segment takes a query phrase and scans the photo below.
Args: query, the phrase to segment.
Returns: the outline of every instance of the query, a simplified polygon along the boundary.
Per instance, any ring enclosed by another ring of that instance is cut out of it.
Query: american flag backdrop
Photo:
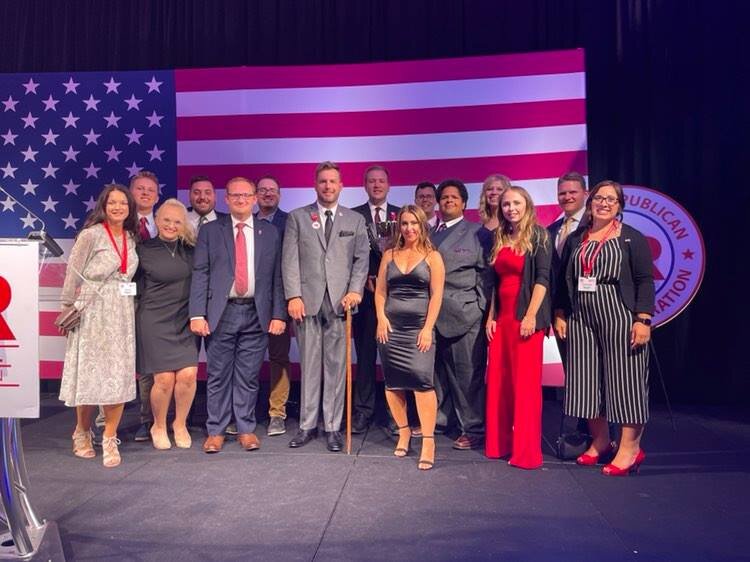
[[[281,207],[288,210],[314,201],[313,176],[316,163],[330,159],[340,164],[345,188],[340,202],[349,207],[365,202],[362,177],[367,166],[377,163],[388,167],[391,181],[390,204],[412,203],[414,186],[421,181],[458,177],[468,184],[471,208],[476,208],[483,179],[493,173],[503,173],[530,191],[543,223],[550,222],[560,213],[556,203],[556,177],[572,169],[587,175],[584,54],[582,50],[406,62],[292,67],[242,67],[167,71],[0,75],[0,184],[45,221],[49,232],[64,239],[61,245],[67,249],[102,185],[114,180],[124,184],[139,169],[153,170],[160,178],[162,199],[175,194],[187,203],[187,188],[191,175],[208,175],[219,189],[233,176],[254,178],[271,173],[282,185]],[[48,379],[60,376],[65,341],[56,334],[53,324],[65,266],[54,261],[42,271],[41,374]],[[41,225],[0,193],[0,237],[24,235]],[[545,346],[545,377],[548,382],[558,378],[560,368],[553,341]],[[219,208],[223,207],[223,189],[218,191]]]

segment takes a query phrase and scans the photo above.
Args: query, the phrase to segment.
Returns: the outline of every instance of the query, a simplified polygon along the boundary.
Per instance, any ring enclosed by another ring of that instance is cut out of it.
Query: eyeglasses
[[[253,193],[227,193],[227,197],[234,200],[244,199],[246,200],[251,198],[255,196],[255,194]]]
[[[275,194],[279,193],[278,189],[274,188],[258,188],[257,193],[261,195],[270,194]]]
[[[592,197],[592,201],[598,204],[605,203],[605,202],[610,205],[614,205],[614,204],[619,202],[619,198],[612,196],[607,196],[597,195]]]

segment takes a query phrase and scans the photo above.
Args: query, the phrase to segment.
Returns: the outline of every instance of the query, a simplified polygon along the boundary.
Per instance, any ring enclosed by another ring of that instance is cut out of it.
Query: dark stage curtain
[[[0,72],[168,68],[212,66],[318,64],[479,55],[582,47],[586,48],[590,171],[592,183],[605,178],[658,188],[682,202],[700,224],[706,239],[708,263],[703,289],[687,312],[655,333],[655,341],[673,399],[707,403],[748,402],[750,386],[750,335],[746,318],[750,309],[746,300],[748,200],[745,169],[750,151],[746,130],[750,121],[745,85],[749,75],[748,4],[742,1],[654,0],[498,0],[494,1],[414,0],[266,0],[262,1],[218,0],[101,0],[13,1],[0,2]]]

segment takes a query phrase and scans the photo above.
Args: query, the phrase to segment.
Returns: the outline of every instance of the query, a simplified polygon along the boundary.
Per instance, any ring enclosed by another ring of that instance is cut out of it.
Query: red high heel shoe
[[[640,449],[633,463],[628,467],[624,468],[620,468],[611,463],[606,465],[602,469],[602,474],[608,476],[627,476],[631,473],[638,473],[640,466],[646,458],[645,452],[641,449]]]
[[[609,457],[614,454],[616,448],[614,443],[610,442],[608,450],[604,452],[599,455],[593,455],[583,454],[576,458],[576,464],[583,466],[592,466],[596,465],[599,461],[601,457]]]

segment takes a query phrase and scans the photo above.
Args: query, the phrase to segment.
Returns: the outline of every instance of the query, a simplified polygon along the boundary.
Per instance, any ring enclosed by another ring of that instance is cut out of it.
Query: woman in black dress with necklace
[[[394,419],[399,427],[399,440],[393,455],[400,457],[407,457],[411,435],[408,421],[404,391],[413,390],[422,431],[422,450],[418,466],[419,470],[429,470],[434,464],[434,433],[437,411],[437,402],[433,379],[435,352],[433,329],[441,306],[445,273],[442,258],[429,241],[426,216],[421,209],[413,205],[405,205],[398,215],[398,229],[393,248],[385,252],[381,263],[376,286],[375,301],[378,323],[376,335],[385,378],[387,401]]]
[[[154,420],[151,430],[153,446],[158,449],[170,449],[171,444],[167,431],[167,411],[173,395],[175,400],[174,439],[178,448],[191,447],[191,437],[186,426],[186,419],[195,394],[198,357],[198,341],[189,329],[188,307],[195,235],[184,205],[176,199],[169,199],[157,210],[155,221],[158,228],[158,236],[143,242],[137,247],[140,263],[136,277],[138,288],[136,317],[137,359],[138,373],[154,373],[154,385],[150,394]]]

